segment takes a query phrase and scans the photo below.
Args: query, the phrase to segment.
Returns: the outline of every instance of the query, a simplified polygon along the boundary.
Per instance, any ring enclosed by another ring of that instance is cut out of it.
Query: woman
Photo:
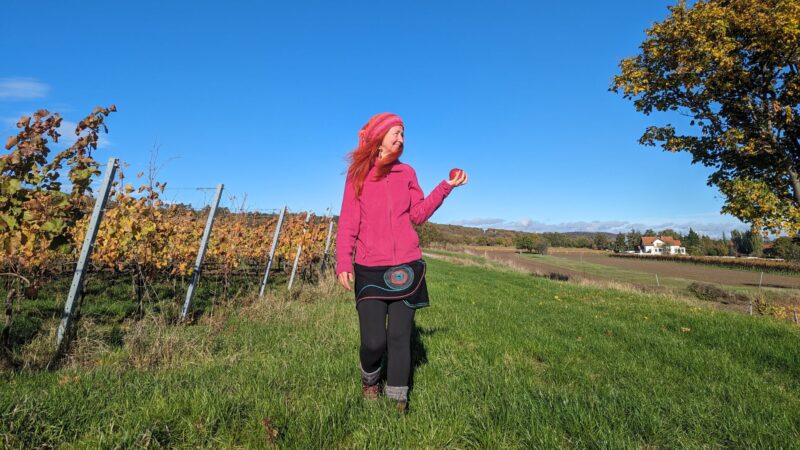
[[[382,355],[387,352],[387,377],[385,391],[387,397],[397,402],[398,410],[407,411],[408,384],[411,368],[411,336],[415,309],[428,305],[428,297],[425,281],[425,266],[419,245],[419,239],[411,224],[423,224],[437,209],[453,188],[467,183],[468,177],[462,170],[452,179],[442,181],[426,198],[419,185],[415,172],[410,166],[399,161],[404,145],[404,125],[399,116],[389,113],[374,115],[359,132],[359,145],[350,155],[336,242],[336,271],[339,282],[346,290],[351,290],[350,283],[355,282],[356,307],[359,317],[361,343],[360,352],[363,396],[369,399],[377,398],[380,390],[378,385]]]

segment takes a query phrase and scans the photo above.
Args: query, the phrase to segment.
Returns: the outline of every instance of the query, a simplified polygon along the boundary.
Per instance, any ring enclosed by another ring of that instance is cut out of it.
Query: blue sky
[[[433,217],[432,222],[539,231],[620,231],[650,228],[695,229],[711,235],[746,226],[719,211],[724,200],[717,190],[705,185],[710,169],[690,164],[691,157],[637,144],[646,125],[681,121],[674,115],[642,116],[626,99],[607,91],[620,59],[635,54],[649,25],[666,17],[669,0],[564,3],[519,1],[475,2],[306,2],[205,1],[45,2],[45,7],[33,8],[29,2],[10,0],[0,6],[3,24],[0,34],[0,129],[3,139],[15,133],[13,122],[41,107],[60,112],[68,121],[77,122],[95,106],[116,104],[119,111],[108,119],[110,132],[94,156],[102,161],[113,155],[129,163],[130,175],[147,168],[153,148],[158,147],[158,179],[169,182],[165,199],[202,206],[212,195],[192,188],[226,184],[225,206],[245,203],[247,210],[269,210],[288,203],[289,209],[339,213],[347,154],[357,143],[357,130],[375,113],[389,110],[402,116],[406,124],[406,148],[402,160],[415,167],[422,187],[429,192],[454,166],[467,170],[471,183],[455,190]]]

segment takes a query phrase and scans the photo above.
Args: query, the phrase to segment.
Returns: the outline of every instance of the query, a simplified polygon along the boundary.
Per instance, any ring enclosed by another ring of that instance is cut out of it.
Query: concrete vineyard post
[[[304,228],[302,233],[300,242],[297,249],[290,278],[288,285],[288,290],[291,290],[296,273],[297,268],[299,260],[301,254],[303,241],[307,231],[308,225],[310,218],[310,210],[307,214],[304,225]]]
[[[76,299],[81,293],[87,265],[90,260],[94,243],[109,195],[111,185],[115,175],[118,163],[117,159],[112,157],[108,161],[99,194],[93,209],[74,274],[62,316],[62,319],[57,331],[55,359],[61,354],[68,344],[68,336],[74,312]]]
[[[272,243],[270,251],[268,257],[267,264],[264,276],[262,280],[260,289],[259,293],[259,297],[263,297],[268,281],[271,268],[280,233],[282,225],[285,215],[287,208],[285,205],[281,210],[274,234]]]
[[[329,256],[330,241],[331,239],[332,231],[334,224],[333,217],[331,217],[328,228],[326,241],[321,265],[320,270],[321,273],[324,273],[325,268],[327,260]]]
[[[221,197],[223,189],[223,184],[217,184],[216,193],[210,209],[209,214],[202,237],[195,264],[192,271],[190,283],[187,292],[185,301],[181,313],[181,320],[185,320],[192,301],[195,289],[199,280],[203,259],[206,251],[214,220]]]

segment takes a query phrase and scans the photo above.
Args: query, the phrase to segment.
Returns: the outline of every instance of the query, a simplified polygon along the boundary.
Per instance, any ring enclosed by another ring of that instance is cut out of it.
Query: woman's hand
[[[348,291],[352,290],[350,286],[350,282],[354,280],[354,276],[352,272],[342,272],[338,274],[338,280],[341,285]]]
[[[450,186],[455,187],[462,186],[468,182],[468,176],[465,171],[461,170],[457,174],[454,178],[447,181]]]

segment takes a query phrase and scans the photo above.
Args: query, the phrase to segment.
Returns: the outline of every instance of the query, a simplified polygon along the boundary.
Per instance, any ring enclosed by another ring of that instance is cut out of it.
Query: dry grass
[[[83,317],[77,323],[77,329],[68,352],[60,362],[60,367],[73,369],[97,366],[116,348],[121,344],[122,334],[124,327],[104,325],[87,317]],[[55,340],[54,336],[48,343],[52,350]],[[117,335],[116,344],[112,335]]]
[[[193,333],[185,327],[171,325],[159,315],[148,315],[144,318],[133,322],[125,334],[124,343],[124,356],[123,365],[130,368],[139,369],[171,368],[205,364],[212,359],[214,338],[221,330],[224,319],[217,319],[209,322],[208,332],[200,333]]]
[[[320,275],[316,283],[309,283],[299,286],[291,292],[291,299],[299,299],[303,303],[315,302],[321,300],[337,298],[343,292],[335,276],[332,272],[329,271],[324,274]]]
[[[504,261],[498,261],[487,259],[481,261],[477,261],[471,258],[460,257],[456,254],[449,255],[437,253],[423,252],[423,256],[427,258],[435,259],[463,266],[476,267],[480,267],[495,270],[503,270],[517,272],[528,272],[522,267],[514,264],[510,264]],[[464,250],[464,253],[473,254],[468,250]]]
[[[610,253],[605,250],[601,250],[582,248],[560,247],[551,247],[547,250],[549,254],[561,253],[562,254],[577,254],[581,253],[588,254],[599,254],[604,255]]]
[[[217,305],[212,314],[203,315],[198,321],[202,328],[176,327],[157,315],[151,315],[142,320],[135,321],[127,331],[125,337],[126,364],[130,367],[140,369],[146,369],[184,366],[194,364],[203,364],[213,358],[212,350],[215,337],[223,332],[231,315],[236,314],[245,317],[249,320],[265,322],[277,318],[284,320],[300,320],[304,317],[301,305],[336,298],[340,292],[334,275],[328,274],[320,277],[317,283],[297,283],[290,292],[283,285],[266,291],[263,297],[254,294]],[[199,329],[208,331],[200,334]]]
[[[41,370],[47,367],[53,356],[57,329],[59,321],[55,319],[51,319],[43,324],[43,329],[48,331],[39,333],[34,339],[19,350],[17,360],[20,364],[20,368],[27,370]]]
[[[112,349],[107,340],[101,339],[98,324],[89,318],[83,318],[78,323],[78,327],[68,352],[60,362],[59,367],[71,368],[92,366],[99,355],[107,353]],[[24,370],[44,370],[50,365],[53,357],[57,331],[60,321],[54,318],[47,321],[42,325],[42,331],[18,351],[16,360],[18,364],[18,368]]]
[[[202,364],[211,358],[213,339],[216,334],[213,325],[207,329],[211,332],[194,333],[186,328],[172,324],[161,315],[150,314],[139,320],[131,319],[120,325],[114,326],[103,325],[85,317],[77,322],[78,328],[67,352],[57,367],[65,369],[87,368],[108,365],[123,369],[147,369],[181,367],[193,364]],[[54,319],[42,326],[43,331],[19,351],[20,370],[45,370],[53,359],[56,333],[59,322]],[[210,324],[210,318],[203,321]],[[213,322],[222,323],[218,318]]]
[[[468,250],[474,252],[482,253],[487,250],[495,252],[515,253],[519,252],[519,250],[513,247],[489,246],[483,246],[467,245],[462,247],[454,246],[448,246],[447,250],[454,251],[459,251]],[[589,254],[608,254],[608,251],[583,248],[557,247],[549,247],[547,253],[550,254],[558,253],[565,254],[576,254],[580,253]],[[438,247],[431,247],[434,248],[444,248]]]

